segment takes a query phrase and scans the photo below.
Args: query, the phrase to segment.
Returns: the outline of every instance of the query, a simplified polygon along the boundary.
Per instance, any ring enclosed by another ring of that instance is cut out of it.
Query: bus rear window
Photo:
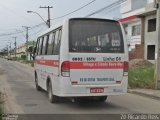
[[[124,44],[122,35],[121,28],[118,22],[111,21],[105,20],[76,20],[72,19],[74,20],[70,20],[69,35],[69,50],[70,52],[89,53],[124,53]]]

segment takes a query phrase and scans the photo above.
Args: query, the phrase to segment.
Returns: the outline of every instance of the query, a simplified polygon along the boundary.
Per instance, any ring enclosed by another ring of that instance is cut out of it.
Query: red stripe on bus
[[[70,62],[70,69],[123,69],[124,67],[124,62]],[[59,67],[59,61],[57,60],[35,60],[35,63],[38,64],[50,66],[55,67]]]
[[[45,65],[48,66],[59,67],[59,61],[57,60],[40,60],[36,59],[35,62],[37,64]]]
[[[70,69],[123,69],[124,67],[124,62],[70,62]]]

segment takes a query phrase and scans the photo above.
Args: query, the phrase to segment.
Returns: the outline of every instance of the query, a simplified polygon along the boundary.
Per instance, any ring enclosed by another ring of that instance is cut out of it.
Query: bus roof
[[[99,20],[111,22],[117,22],[119,21],[109,19],[95,18],[69,18],[65,20],[61,23],[57,24],[56,24],[50,28],[42,32],[39,36],[39,37],[44,35],[54,30],[55,29],[60,28],[58,27],[64,26],[62,25],[70,20]]]

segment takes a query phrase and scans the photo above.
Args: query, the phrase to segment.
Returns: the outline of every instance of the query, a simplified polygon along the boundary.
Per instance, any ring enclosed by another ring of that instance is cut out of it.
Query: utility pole
[[[15,44],[14,42],[15,48],[15,57],[16,59],[16,55],[17,43],[16,41],[17,37],[13,37],[15,40]]]
[[[48,18],[47,22],[49,29],[51,25],[50,16],[50,8],[54,8],[52,6],[48,6],[42,7],[40,5],[40,8],[45,8],[46,9],[47,7],[48,11]]]
[[[28,39],[29,37],[28,32],[30,27],[26,26],[21,26],[26,29],[26,60],[28,60]]]
[[[9,59],[9,45],[7,45],[7,55]]]
[[[11,46],[11,41],[10,44],[10,57],[11,59],[11,55],[12,51],[11,52],[12,47]]]
[[[157,39],[158,37],[157,42],[157,53],[156,68],[156,89],[160,89],[160,0],[156,0],[157,8]]]

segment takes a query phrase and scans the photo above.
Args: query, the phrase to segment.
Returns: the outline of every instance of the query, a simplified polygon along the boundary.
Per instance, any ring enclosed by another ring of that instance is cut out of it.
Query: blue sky
[[[0,27],[0,34],[17,32],[15,31],[18,30],[25,30],[21,27],[24,26],[33,26],[43,22],[38,16],[34,14],[28,13],[26,11],[30,10],[38,12],[44,19],[47,19],[47,9],[41,9],[38,7],[43,6],[54,6],[51,10],[51,19],[61,16],[74,10],[88,3],[93,0],[0,0]],[[83,17],[95,11],[108,5],[118,0],[96,0],[96,1],[83,9],[67,17],[79,17]],[[14,42],[13,38],[11,37],[16,36],[17,36],[17,40],[18,44],[19,45],[25,42],[25,32],[17,35],[5,36],[0,36],[0,49],[4,48],[9,42]],[[109,11],[105,11],[92,17],[108,18],[112,18],[119,17],[119,8],[117,8]],[[35,29],[31,31],[30,32],[30,39],[36,39],[37,35],[44,29],[46,29],[45,25],[40,27]],[[52,21],[52,25],[53,25],[64,20],[66,17],[55,21]]]

